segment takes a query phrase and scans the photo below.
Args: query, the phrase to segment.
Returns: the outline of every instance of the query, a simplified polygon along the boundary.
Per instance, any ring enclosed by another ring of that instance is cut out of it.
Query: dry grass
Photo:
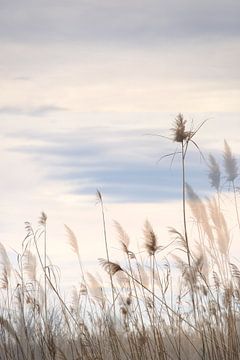
[[[211,199],[203,201],[191,187],[184,182],[184,194],[183,201],[188,201],[188,210],[194,220],[194,232],[189,233],[187,224],[188,218],[183,215],[183,229],[169,228],[170,247],[167,256],[162,255],[165,249],[159,245],[157,234],[148,220],[143,227],[145,255],[136,253],[132,250],[129,236],[119,223],[115,222],[116,234],[121,247],[123,261],[116,263],[109,258],[107,233],[102,195],[98,191],[98,199],[100,204],[103,223],[103,235],[106,252],[106,259],[99,259],[100,268],[107,273],[109,280],[104,281],[83,270],[78,244],[77,237],[69,227],[65,226],[70,246],[78,259],[82,278],[80,287],[74,289],[66,301],[60,291],[60,280],[55,268],[46,264],[47,254],[41,256],[38,247],[39,238],[43,237],[47,249],[47,216],[42,214],[38,229],[34,230],[29,223],[25,223],[27,234],[23,242],[22,253],[18,255],[18,266],[14,268],[3,245],[0,243],[0,282],[1,302],[0,325],[0,360],[31,359],[82,360],[147,360],[193,360],[197,359],[214,360],[236,360],[240,358],[240,269],[230,256],[230,246],[234,230],[239,237],[239,228],[235,227],[231,232],[224,216],[227,204],[221,191],[225,182],[221,177],[220,166],[214,157],[210,155],[208,164],[210,184],[216,192]],[[232,187],[236,217],[236,225],[239,221],[237,192],[235,184],[238,174],[238,164],[226,141],[223,158],[227,181]],[[187,123],[180,114],[176,120],[174,128],[174,141],[181,143],[184,157],[189,143],[197,131],[186,130]]]

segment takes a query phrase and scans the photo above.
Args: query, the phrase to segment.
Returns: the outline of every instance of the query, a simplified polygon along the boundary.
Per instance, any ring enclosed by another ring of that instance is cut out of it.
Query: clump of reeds
[[[65,225],[69,245],[77,257],[79,265],[80,285],[74,286],[72,291],[66,298],[61,288],[61,280],[57,271],[47,258],[47,243],[46,214],[42,213],[38,229],[33,229],[30,223],[26,223],[27,234],[22,245],[22,251],[17,257],[17,267],[12,264],[4,246],[0,242],[0,358],[4,360],[24,359],[69,360],[77,359],[120,360],[124,359],[139,360],[198,360],[238,360],[240,351],[240,272],[238,260],[231,257],[231,244],[234,236],[238,237],[235,227],[230,231],[226,214],[226,199],[223,200],[224,178],[221,174],[221,168],[217,159],[210,154],[208,164],[208,175],[211,186],[215,192],[207,199],[201,199],[193,188],[187,183],[184,174],[183,181],[184,225],[182,229],[169,228],[170,234],[173,238],[166,256],[158,234],[147,219],[143,227],[143,252],[134,251],[129,236],[118,222],[114,223],[123,256],[116,261],[111,258],[102,195],[98,191],[97,196],[100,203],[106,259],[99,259],[100,268],[107,273],[106,281],[103,273],[96,276],[83,268],[81,256],[81,248],[74,232]],[[185,168],[185,159],[188,143],[192,141],[197,131],[187,127],[187,122],[180,113],[176,118],[172,132],[174,141],[182,145],[181,158],[183,173]],[[238,202],[236,182],[238,178],[238,163],[226,141],[223,156],[223,165],[226,175],[225,179],[230,184],[234,195],[236,214],[238,210]],[[190,212],[194,222],[189,233],[188,226]],[[189,214],[185,209],[188,202]]]

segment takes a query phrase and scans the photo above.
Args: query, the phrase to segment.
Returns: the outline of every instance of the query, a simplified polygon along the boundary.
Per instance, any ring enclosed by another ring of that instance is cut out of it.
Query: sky
[[[9,252],[20,251],[25,234],[24,222],[29,221],[36,227],[41,211],[48,214],[48,248],[50,259],[61,268],[66,282],[71,280],[76,264],[67,242],[64,224],[70,226],[77,235],[83,262],[91,268],[97,258],[105,256],[104,250],[100,209],[96,202],[96,189],[100,189],[104,199],[110,244],[114,260],[119,256],[112,219],[119,221],[130,234],[134,243],[141,243],[143,222],[147,218],[152,222],[161,241],[168,241],[167,226],[182,226],[179,214],[181,207],[181,185],[179,160],[177,155],[172,165],[169,157],[159,160],[162,156],[176,151],[176,144],[158,135],[169,136],[173,121],[179,112],[183,113],[190,126],[197,126],[208,119],[196,136],[196,141],[205,157],[211,152],[222,162],[223,139],[229,140],[237,159],[240,153],[239,131],[240,109],[240,72],[239,68],[240,44],[240,3],[236,0],[191,1],[133,0],[92,0],[10,1],[0,0],[0,45],[1,49],[0,68],[0,164],[1,168],[0,189],[0,240]],[[201,196],[209,196],[211,189],[208,182],[206,163],[193,145],[187,157],[187,180]]]

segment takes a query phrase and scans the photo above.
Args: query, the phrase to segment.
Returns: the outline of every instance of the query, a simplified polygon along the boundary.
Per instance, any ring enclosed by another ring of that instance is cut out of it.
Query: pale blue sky
[[[0,210],[1,240],[9,248],[19,248],[24,235],[23,223],[27,220],[36,221],[42,209],[49,215],[50,253],[60,264],[65,258],[66,241],[62,224],[67,223],[88,245],[82,247],[84,260],[94,260],[101,251],[101,242],[96,243],[100,233],[99,215],[95,205],[95,188],[101,189],[107,204],[109,219],[116,218],[128,228],[135,240],[139,238],[142,221],[147,217],[162,228],[174,224],[174,217],[179,212],[170,204],[179,205],[179,171],[177,159],[170,170],[170,160],[166,159],[157,164],[159,157],[175,150],[175,145],[163,138],[144,135],[148,133],[160,133],[167,136],[177,113],[183,112],[190,123],[193,119],[196,126],[206,119],[210,119],[199,132],[196,139],[204,154],[213,153],[222,161],[223,139],[228,139],[237,157],[240,153],[239,131],[240,111],[240,72],[239,68],[240,48],[240,3],[236,1],[142,1],[96,0],[8,1],[0,0],[0,67],[1,89],[0,104],[1,172],[0,187],[1,205]],[[192,148],[189,154],[188,181],[202,196],[209,195],[210,188],[207,179],[207,169],[196,150]],[[60,239],[56,250],[55,236]]]

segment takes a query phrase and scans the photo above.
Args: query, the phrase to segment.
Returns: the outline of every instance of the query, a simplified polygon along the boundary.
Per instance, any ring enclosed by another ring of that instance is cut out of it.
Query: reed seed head
[[[47,220],[47,215],[43,212],[42,211],[40,218],[39,217],[39,222],[41,225],[45,225]]]
[[[210,181],[211,186],[217,190],[218,191],[219,191],[220,183],[220,177],[221,175],[219,166],[216,160],[213,155],[210,154],[209,157],[208,167],[209,169],[208,177]]]
[[[186,130],[186,126],[187,120],[186,121],[181,113],[179,113],[176,118],[175,121],[174,126],[171,130],[173,134],[173,141],[176,142],[182,143],[185,141],[191,140],[190,139],[193,134],[193,132],[189,131]]]
[[[119,271],[123,271],[123,270],[120,266],[119,264],[111,262],[112,261],[108,261],[104,259],[100,258],[99,261],[100,264],[104,269],[106,271],[110,274],[113,275],[117,272]]]
[[[155,253],[159,248],[157,245],[157,237],[151,225],[147,219],[144,226],[144,237],[145,243],[144,241],[144,246],[149,255],[154,255]]]
[[[236,159],[233,155],[231,149],[226,140],[224,142],[224,155],[223,153],[224,161],[224,165],[227,176],[227,180],[229,181],[233,181],[237,178],[238,174],[238,168]]]

